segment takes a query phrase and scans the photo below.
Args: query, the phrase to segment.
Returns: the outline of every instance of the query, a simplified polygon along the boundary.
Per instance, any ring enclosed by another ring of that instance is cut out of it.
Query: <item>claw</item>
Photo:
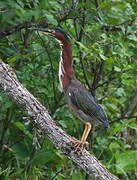
[[[75,139],[70,142],[73,144],[73,148],[75,149],[75,152],[81,152],[86,148],[88,147],[89,143],[86,141],[82,141]]]
[[[86,148],[87,148],[89,144],[86,140],[90,131],[91,131],[92,126],[88,121],[85,126],[85,127],[81,140],[79,140],[75,139],[71,140],[72,145],[73,143],[73,147],[75,150],[73,151],[77,152],[81,152]]]

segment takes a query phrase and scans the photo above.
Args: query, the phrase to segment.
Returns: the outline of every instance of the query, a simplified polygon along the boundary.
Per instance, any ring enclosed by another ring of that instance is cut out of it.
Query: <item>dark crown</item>
[[[55,31],[60,33],[63,34],[66,39],[69,40],[69,36],[60,28],[58,27],[53,29],[55,30]]]

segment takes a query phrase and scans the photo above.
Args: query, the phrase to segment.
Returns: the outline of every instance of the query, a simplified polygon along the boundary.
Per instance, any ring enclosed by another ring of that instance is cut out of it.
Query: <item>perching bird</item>
[[[61,49],[61,59],[59,65],[59,77],[60,83],[64,91],[66,98],[67,96],[67,101],[70,109],[74,114],[77,117],[85,123],[85,127],[81,140],[76,139],[72,141],[74,147],[76,151],[82,151],[88,144],[87,139],[88,135],[92,128],[93,124],[98,122],[102,123],[103,127],[107,128],[109,124],[108,121],[106,114],[104,110],[101,105],[97,103],[93,96],[91,94],[84,86],[81,82],[76,79],[73,68],[72,63],[72,47],[68,36],[62,29],[58,28],[49,28],[51,29],[45,28],[30,28],[31,30],[40,31],[47,35],[52,36],[60,43]]]

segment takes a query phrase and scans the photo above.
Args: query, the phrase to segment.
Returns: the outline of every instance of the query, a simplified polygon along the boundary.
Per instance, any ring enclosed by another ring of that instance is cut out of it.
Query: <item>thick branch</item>
[[[91,155],[85,150],[81,153],[74,152],[74,151],[69,142],[73,139],[65,133],[61,128],[57,126],[48,113],[45,107],[43,107],[33,95],[28,92],[26,88],[23,87],[17,79],[17,78],[12,69],[7,65],[4,62],[0,61],[0,86],[6,93],[9,96],[27,112],[32,118],[35,123],[45,135],[47,135],[49,139],[53,142],[55,146],[59,149],[65,154],[73,161],[81,167],[82,169],[96,180],[115,180],[116,178],[103,166],[101,164],[95,157]]]

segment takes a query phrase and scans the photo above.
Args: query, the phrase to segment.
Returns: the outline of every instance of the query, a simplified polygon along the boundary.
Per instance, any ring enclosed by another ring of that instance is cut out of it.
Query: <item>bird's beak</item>
[[[36,31],[40,31],[44,33],[45,34],[52,36],[56,35],[55,34],[55,30],[46,28],[27,28],[30,30]]]

